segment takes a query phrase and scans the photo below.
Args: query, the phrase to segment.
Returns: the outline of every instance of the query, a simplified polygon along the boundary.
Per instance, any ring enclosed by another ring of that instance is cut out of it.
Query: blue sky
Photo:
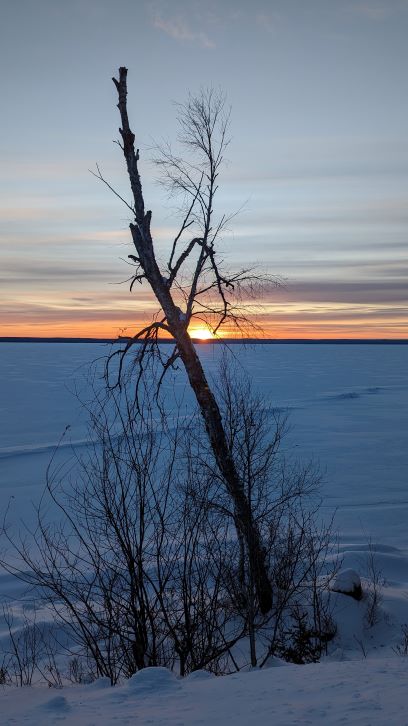
[[[89,172],[98,161],[105,175],[127,199],[129,194],[121,153],[112,141],[117,138],[118,118],[114,87],[110,79],[120,64],[129,67],[129,113],[141,152],[141,166],[147,206],[152,209],[157,252],[164,260],[178,217],[156,182],[151,160],[153,142],[176,137],[175,104],[205,85],[223,89],[231,106],[231,144],[218,198],[218,211],[242,209],[221,244],[230,267],[256,263],[285,279],[284,287],[267,295],[260,319],[268,335],[280,337],[407,337],[408,99],[406,91],[408,0],[261,0],[229,2],[98,0],[3,0],[0,39],[2,105],[0,167],[1,208],[0,213],[0,335],[112,335],[146,321],[155,307],[148,290],[139,287],[133,295],[120,282],[127,277],[126,255],[131,253],[127,211]]]

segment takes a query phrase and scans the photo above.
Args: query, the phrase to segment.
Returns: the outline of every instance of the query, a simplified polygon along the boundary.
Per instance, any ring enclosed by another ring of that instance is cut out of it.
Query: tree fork
[[[127,69],[123,66],[119,70],[119,80],[112,78],[118,92],[118,107],[120,112],[122,127],[120,131],[123,143],[123,151],[125,158],[134,201],[135,222],[130,225],[133,240],[142,269],[166,317],[166,323],[176,343],[190,383],[202,414],[212,450],[234,508],[235,523],[245,541],[251,568],[253,573],[260,610],[264,615],[272,609],[272,588],[266,565],[266,553],[263,548],[259,531],[253,518],[250,503],[247,497],[229,449],[218,404],[209,386],[202,366],[187,329],[187,323],[183,320],[178,307],[174,302],[167,282],[162,276],[155,257],[150,229],[151,211],[145,212],[144,200],[138,168],[139,155],[134,145],[135,137],[130,128],[127,110]]]

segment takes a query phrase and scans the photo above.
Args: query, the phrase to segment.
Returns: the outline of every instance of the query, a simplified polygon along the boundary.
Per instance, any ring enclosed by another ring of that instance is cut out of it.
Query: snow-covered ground
[[[0,694],[1,719],[2,726],[46,726],[63,723],[69,726],[97,726],[137,724],[141,726],[267,726],[317,725],[332,726],[346,724],[350,726],[408,726],[406,684],[408,673],[408,659],[312,664],[305,666],[289,666],[236,674],[221,678],[212,677],[200,671],[180,681],[164,669],[145,669],[134,676],[125,684],[111,689],[103,678],[89,686],[72,687],[57,691],[37,688],[19,690],[6,688]]]
[[[0,723],[54,724],[61,720],[74,724],[136,723],[147,724],[319,724],[408,724],[406,686],[408,660],[397,656],[394,650],[401,641],[401,624],[408,623],[408,346],[402,345],[281,345],[231,346],[234,357],[249,373],[256,387],[277,407],[289,411],[291,431],[284,444],[289,454],[305,460],[311,457],[319,461],[324,476],[322,485],[323,515],[328,519],[334,514],[343,568],[352,568],[362,576],[365,593],[369,592],[373,562],[380,583],[381,601],[374,627],[367,626],[367,598],[359,602],[341,594],[334,595],[334,613],[339,632],[328,657],[320,665],[286,666],[217,679],[195,676],[180,682],[164,672],[146,673],[115,689],[103,688],[104,682],[52,692],[43,688],[20,691],[4,688],[0,693]],[[55,445],[64,433],[59,455],[61,462],[71,457],[70,442],[86,443],[86,418],[72,391],[86,391],[84,382],[89,363],[108,352],[107,346],[92,344],[0,344],[0,518],[10,506],[10,517],[30,522],[33,504],[42,494],[46,468]],[[216,372],[221,347],[202,344],[199,352],[210,375]],[[0,599],[16,600],[22,588],[8,575],[0,573]],[[173,387],[188,409],[189,395],[180,376],[166,382],[169,398]]]

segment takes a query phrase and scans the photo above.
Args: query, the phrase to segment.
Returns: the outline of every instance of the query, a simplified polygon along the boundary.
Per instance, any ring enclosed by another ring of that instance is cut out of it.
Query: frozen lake
[[[255,385],[274,406],[288,410],[292,429],[284,444],[291,454],[306,460],[312,458],[319,461],[323,476],[322,492],[324,511],[329,514],[336,510],[336,522],[342,542],[364,543],[370,539],[404,549],[408,548],[408,345],[323,344],[260,344],[249,347],[231,346],[235,359],[248,371]],[[12,510],[19,516],[29,516],[31,502],[38,500],[44,484],[45,473],[53,448],[69,424],[64,442],[86,440],[86,419],[73,392],[77,387],[82,391],[90,362],[107,355],[109,346],[92,343],[1,343],[0,351],[0,517],[12,498]],[[200,356],[209,374],[215,373],[222,346],[207,344],[199,346]],[[68,445],[59,455],[69,457],[70,451]],[[184,387],[179,377],[176,386]]]

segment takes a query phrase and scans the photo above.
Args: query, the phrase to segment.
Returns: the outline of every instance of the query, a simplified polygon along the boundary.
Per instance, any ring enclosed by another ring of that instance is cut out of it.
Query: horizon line
[[[225,338],[202,339],[191,336],[193,342],[203,346],[215,344],[280,344],[365,344],[408,344],[408,338],[341,338],[252,338],[248,337],[236,338],[223,337]],[[105,338],[70,336],[66,337],[62,336],[0,336],[0,343],[82,343],[107,343],[111,344],[128,342],[132,340],[132,337],[121,336],[114,338]],[[161,344],[174,344],[174,338],[158,338],[157,342]],[[142,340],[138,339],[133,342],[136,344],[143,344]]]

